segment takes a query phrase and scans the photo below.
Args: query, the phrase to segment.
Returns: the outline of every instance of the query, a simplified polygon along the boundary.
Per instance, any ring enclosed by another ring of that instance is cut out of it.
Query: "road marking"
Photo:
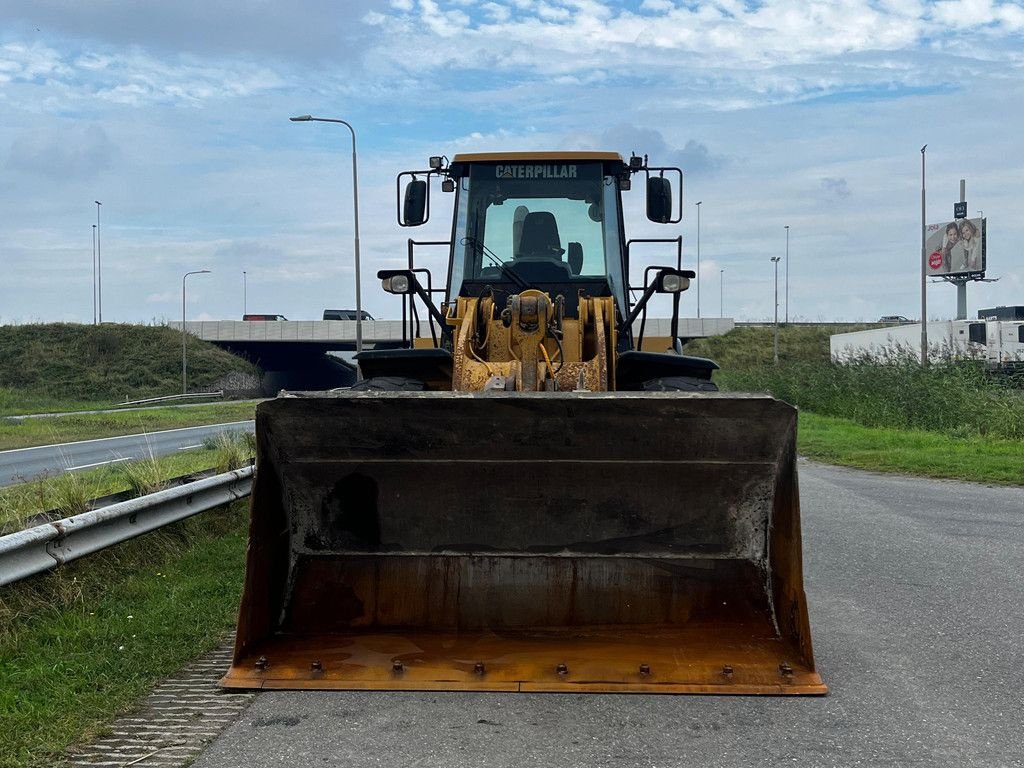
[[[65,468],[65,472],[94,467],[119,462],[130,461],[131,457],[124,457],[105,461]]]
[[[201,425],[142,433],[101,438],[71,442],[4,450],[0,451],[0,455],[50,448],[56,448],[68,446],[75,446],[106,441],[140,437],[148,439],[157,435],[167,434],[182,431],[201,429],[210,429],[236,427],[247,428],[255,422],[252,420],[208,425]]]
[[[202,443],[198,444],[197,444],[179,447],[177,450],[182,451],[201,447],[204,445]]]

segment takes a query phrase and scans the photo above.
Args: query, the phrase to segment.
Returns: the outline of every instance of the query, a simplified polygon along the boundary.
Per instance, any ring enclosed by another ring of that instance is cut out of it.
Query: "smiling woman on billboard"
[[[975,272],[982,270],[982,254],[981,239],[978,228],[972,220],[966,219],[960,222],[959,233],[961,248],[963,255],[963,271]]]

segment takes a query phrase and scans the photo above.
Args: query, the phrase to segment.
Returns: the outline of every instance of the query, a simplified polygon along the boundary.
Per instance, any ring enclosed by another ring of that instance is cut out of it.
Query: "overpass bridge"
[[[344,355],[355,350],[356,322],[350,320],[250,321],[219,320],[185,322],[186,333],[252,360],[264,371],[264,390],[270,395],[281,389],[323,389],[350,385],[355,379],[355,367]],[[400,348],[409,345],[413,326],[406,320],[373,320],[362,322],[363,347],[370,349]],[[732,318],[679,318],[679,335],[684,341],[728,333],[736,326]],[[671,345],[671,320],[666,318],[648,318],[643,329],[645,351],[663,351]],[[431,344],[430,328],[425,319],[419,328],[418,344]],[[169,322],[168,327],[181,330],[181,322]],[[634,333],[639,334],[642,325],[639,320],[634,325]]]

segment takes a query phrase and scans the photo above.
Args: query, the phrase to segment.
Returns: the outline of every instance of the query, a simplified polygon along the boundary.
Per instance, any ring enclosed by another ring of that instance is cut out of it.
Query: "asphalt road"
[[[205,439],[224,432],[241,432],[254,430],[254,420],[190,427],[139,434],[11,450],[0,451],[0,487],[27,481],[42,476],[83,470],[134,459],[171,454],[181,450],[200,447]]]
[[[194,763],[195,768],[242,768],[326,766],[588,766],[1023,766],[1024,752],[1024,490],[888,476],[802,463],[800,468],[804,530],[805,572],[817,666],[832,690],[825,698],[605,695],[336,692],[264,692]]]

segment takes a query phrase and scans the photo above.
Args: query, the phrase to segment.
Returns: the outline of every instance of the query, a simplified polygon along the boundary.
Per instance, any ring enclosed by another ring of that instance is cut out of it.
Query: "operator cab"
[[[679,294],[687,289],[694,272],[682,269],[682,237],[626,241],[620,193],[630,189],[633,175],[645,176],[647,219],[662,224],[678,224],[682,218],[682,202],[673,202],[671,176],[682,186],[681,168],[648,166],[646,156],[630,156],[628,163],[616,152],[505,152],[456,155],[450,163],[443,157],[431,157],[429,170],[401,172],[397,179],[398,224],[404,227],[420,226],[430,220],[430,179],[440,177],[442,192],[456,193],[451,238],[448,242],[422,242],[418,245],[448,245],[450,257],[445,287],[434,288],[429,270],[414,267],[413,240],[409,239],[409,268],[378,271],[385,292],[404,296],[403,319],[408,315],[415,339],[420,325],[413,297],[421,299],[433,321],[427,324],[436,346],[451,348],[450,327],[435,302],[435,295],[444,295],[440,308],[453,305],[457,299],[489,296],[496,311],[527,289],[536,289],[556,300],[564,317],[578,317],[581,298],[612,298],[619,345],[625,350],[632,346],[632,324],[655,293],[673,293],[672,336],[677,336]],[[677,250],[675,267],[646,267],[643,286],[630,286],[630,242],[675,244]],[[643,290],[641,298],[631,301],[631,291]],[[444,338],[436,339],[435,325]]]
[[[451,295],[476,296],[492,290],[503,305],[503,294],[517,293],[527,287],[540,287],[566,296],[566,313],[574,316],[579,295],[616,297],[618,306],[625,306],[625,282],[619,182],[626,166],[615,153],[565,153],[549,158],[508,153],[456,156],[450,167],[450,176],[455,182],[456,200],[450,276]]]

